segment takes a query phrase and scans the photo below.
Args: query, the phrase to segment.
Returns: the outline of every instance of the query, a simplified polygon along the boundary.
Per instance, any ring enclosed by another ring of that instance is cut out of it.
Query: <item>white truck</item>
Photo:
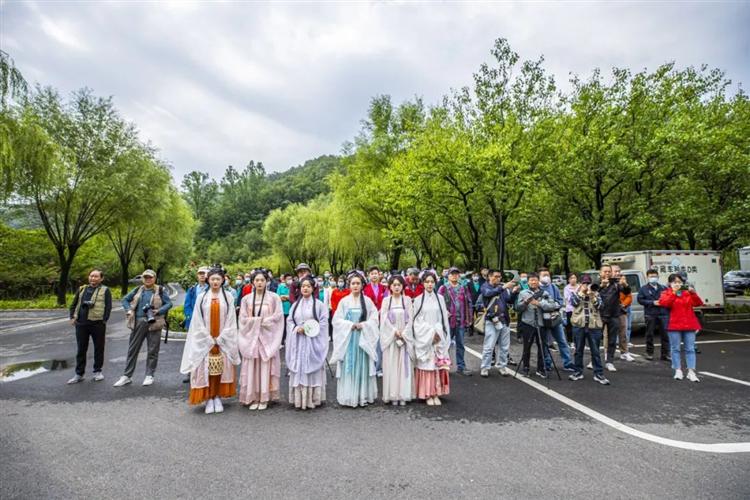
[[[739,256],[740,270],[745,271],[750,271],[750,246],[740,248],[738,252]]]
[[[725,304],[721,256],[720,252],[704,250],[643,250],[641,251],[610,253],[602,255],[602,263],[619,265],[633,292],[632,319],[632,329],[637,330],[645,327],[645,323],[643,307],[637,303],[636,296],[638,291],[646,282],[646,272],[650,269],[658,270],[660,283],[666,284],[669,274],[683,272],[687,274],[688,282],[693,285],[705,304],[701,309],[706,310],[722,309]],[[584,274],[592,274],[593,281],[598,282],[598,271],[589,271]]]

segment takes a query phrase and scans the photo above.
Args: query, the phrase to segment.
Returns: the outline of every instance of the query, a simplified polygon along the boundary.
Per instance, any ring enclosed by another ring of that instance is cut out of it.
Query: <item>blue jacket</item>
[[[506,326],[510,323],[510,318],[508,310],[508,305],[512,304],[512,295],[510,290],[501,285],[494,287],[487,281],[480,286],[480,295],[477,301],[477,308],[483,308],[487,306],[494,297],[498,297],[491,309],[487,311],[485,318],[491,321],[494,317],[498,317]]]
[[[651,318],[658,317],[666,317],[670,314],[667,308],[655,306],[654,302],[658,300],[662,293],[667,288],[663,285],[657,283],[657,287],[653,287],[651,284],[647,284],[641,287],[638,293],[637,298],[638,303],[644,306],[644,315]]]
[[[185,324],[185,329],[189,328],[196,301],[197,296],[208,288],[208,284],[200,285],[197,282],[194,286],[190,287],[185,296],[183,308],[184,308]]]
[[[143,310],[144,307],[150,305],[154,293],[154,289],[147,289],[144,287],[143,292],[140,297],[139,302],[135,310],[135,317],[136,321],[146,316]],[[160,296],[162,301],[162,305],[158,310],[157,315],[164,316],[172,306],[172,303],[168,293],[166,292],[164,287],[160,285],[155,285],[160,287]],[[131,302],[140,288],[142,286],[137,286],[126,295],[122,300],[123,307],[126,311],[131,309]]]
[[[561,307],[565,305],[563,296],[557,286],[551,283],[547,285],[540,284],[540,288],[549,294],[550,298],[551,298]]]

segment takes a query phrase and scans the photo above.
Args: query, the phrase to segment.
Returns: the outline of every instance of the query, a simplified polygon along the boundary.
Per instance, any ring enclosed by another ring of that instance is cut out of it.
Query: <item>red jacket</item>
[[[659,305],[670,310],[668,329],[670,331],[696,331],[701,329],[700,323],[692,308],[702,306],[703,302],[696,292],[682,291],[680,296],[678,297],[671,288],[667,288],[661,295],[659,299]]]
[[[331,292],[330,305],[332,313],[335,313],[338,305],[341,299],[350,294],[351,290],[347,288],[343,289],[336,288]]]
[[[411,283],[406,282],[408,283],[404,288],[403,294],[412,299],[414,299],[422,294],[424,290],[423,284],[418,282],[414,289],[410,288],[412,287]]]
[[[376,306],[377,309],[380,310],[383,300],[388,290],[386,286],[380,283],[379,282],[377,286],[378,294],[374,290],[375,286],[369,282],[364,288],[362,293],[367,297],[371,299]]]

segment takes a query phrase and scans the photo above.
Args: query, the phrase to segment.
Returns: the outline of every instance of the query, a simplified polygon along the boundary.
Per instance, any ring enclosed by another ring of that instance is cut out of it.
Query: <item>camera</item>
[[[154,312],[151,306],[149,305],[148,305],[143,307],[143,312],[145,313],[147,321],[150,324],[155,322],[156,320]]]
[[[91,300],[87,300],[89,301],[83,301],[81,305],[84,307],[88,307],[86,308],[92,307],[95,305],[95,301]]]
[[[598,292],[600,288],[598,284],[594,283],[593,283],[589,286],[589,290],[592,292]]]

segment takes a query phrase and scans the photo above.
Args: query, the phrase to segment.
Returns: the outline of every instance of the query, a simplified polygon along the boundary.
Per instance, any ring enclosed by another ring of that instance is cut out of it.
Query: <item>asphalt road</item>
[[[34,361],[42,362],[34,375],[0,383],[0,440],[4,454],[0,466],[0,498],[195,498],[199,497],[338,498],[561,498],[603,496],[610,498],[750,498],[750,453],[712,453],[683,449],[636,437],[594,419],[534,386],[494,374],[489,378],[451,376],[451,394],[440,408],[417,403],[395,408],[380,403],[364,409],[340,408],[335,402],[335,383],[329,379],[327,405],[314,411],[300,412],[281,401],[264,412],[250,412],[232,399],[222,415],[208,415],[186,403],[187,390],[178,371],[183,342],[162,343],[155,385],[142,388],[145,349],[137,369],[135,383],[119,389],[111,386],[123,370],[128,335],[121,312],[116,312],[109,323],[104,382],[87,381],[70,387],[64,383],[72,375],[75,344],[71,326],[61,323],[0,333],[0,366],[6,367]],[[750,386],[704,375],[700,384],[673,381],[667,364],[640,359],[632,363],[618,362],[609,388],[592,383],[590,370],[582,382],[550,380],[551,390],[628,427],[662,438],[694,443],[750,443]],[[728,332],[702,334],[697,369],[750,382],[750,321],[711,324]],[[469,348],[480,351],[481,336],[468,339]],[[467,353],[469,368],[478,369],[479,361]],[[511,346],[517,360],[520,356],[520,344]]]

